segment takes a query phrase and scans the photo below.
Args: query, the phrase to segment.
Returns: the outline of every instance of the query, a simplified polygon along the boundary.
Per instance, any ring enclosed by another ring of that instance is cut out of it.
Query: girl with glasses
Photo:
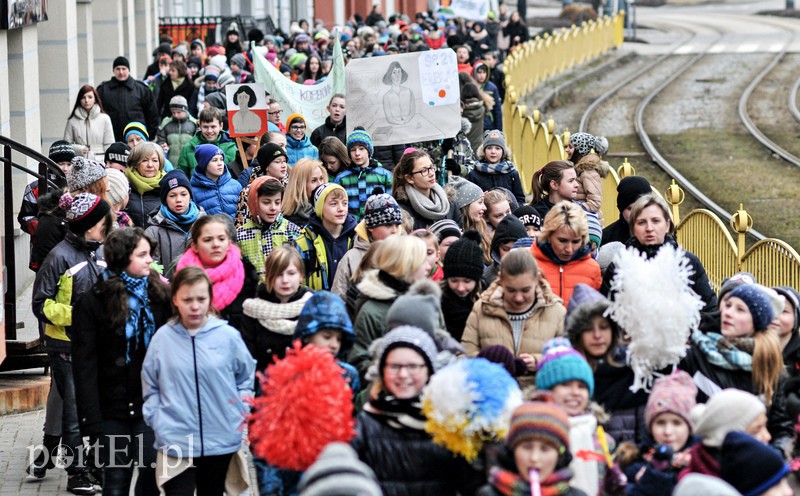
[[[447,194],[436,180],[435,168],[430,157],[425,151],[412,149],[405,153],[393,171],[393,178],[392,189],[399,206],[413,218],[414,224],[414,229],[426,229],[434,223],[443,219],[457,220],[458,214],[454,204],[450,202]]]

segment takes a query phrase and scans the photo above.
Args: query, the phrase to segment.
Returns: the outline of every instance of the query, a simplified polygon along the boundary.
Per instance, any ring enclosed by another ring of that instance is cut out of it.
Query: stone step
[[[4,415],[18,413],[40,409],[46,405],[47,397],[50,387],[50,377],[42,374],[16,374],[5,373],[0,375],[0,415]]]

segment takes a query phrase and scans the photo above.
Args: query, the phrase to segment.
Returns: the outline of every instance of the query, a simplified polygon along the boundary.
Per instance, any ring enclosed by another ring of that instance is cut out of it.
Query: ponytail
[[[757,393],[764,395],[766,406],[769,408],[773,400],[781,374],[784,368],[782,349],[779,338],[773,330],[766,330],[762,332],[756,332],[754,336],[755,346],[753,354],[752,377],[753,386]]]
[[[531,205],[534,205],[551,193],[550,182],[554,181],[558,184],[562,178],[564,170],[575,167],[572,162],[565,160],[556,160],[548,163],[540,169],[535,172],[532,178],[531,185],[532,198]]]

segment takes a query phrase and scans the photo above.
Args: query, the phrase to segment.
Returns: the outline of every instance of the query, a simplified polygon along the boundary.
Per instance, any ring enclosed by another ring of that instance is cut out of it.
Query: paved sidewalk
[[[0,416],[0,471],[3,475],[0,479],[0,496],[26,496],[66,494],[67,478],[66,472],[62,469],[55,469],[47,472],[47,476],[43,479],[28,478],[25,469],[28,463],[28,448],[42,443],[44,417],[45,413],[43,409],[25,413]]]

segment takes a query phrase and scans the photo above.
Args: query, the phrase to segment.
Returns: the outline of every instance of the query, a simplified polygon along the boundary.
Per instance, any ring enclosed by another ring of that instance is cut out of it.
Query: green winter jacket
[[[156,142],[160,145],[165,143],[169,146],[168,157],[169,161],[176,165],[179,162],[180,156],[184,146],[193,138],[198,129],[197,120],[187,113],[187,120],[179,121],[170,116],[163,119],[159,127]]]

